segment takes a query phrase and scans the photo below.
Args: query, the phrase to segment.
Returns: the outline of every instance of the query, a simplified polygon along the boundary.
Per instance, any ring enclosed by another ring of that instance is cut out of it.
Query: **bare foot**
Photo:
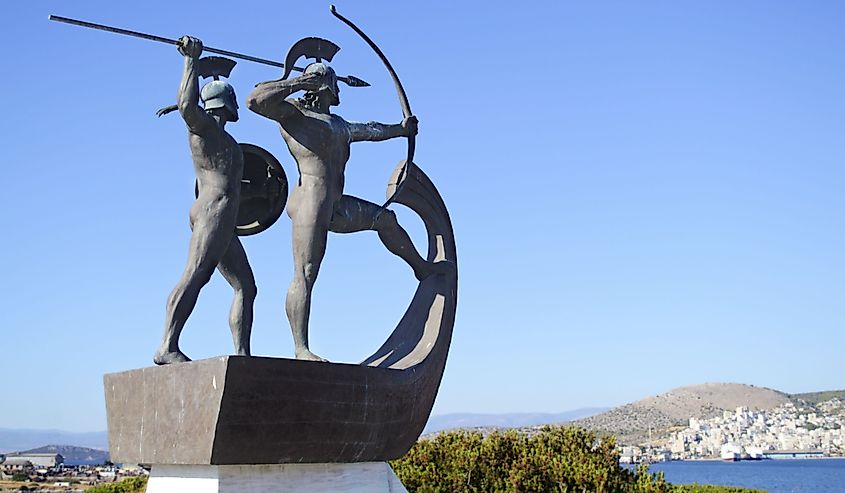
[[[415,272],[415,275],[420,282],[432,275],[452,275],[456,271],[454,261],[446,260],[435,262],[427,262],[425,268],[420,270],[419,272]]]
[[[155,356],[153,360],[156,365],[165,365],[175,363],[188,362],[192,360],[179,350],[175,351],[166,351],[160,350]]]
[[[315,361],[324,362],[328,362],[328,360],[320,357],[315,354],[307,349],[296,350],[296,359]]]

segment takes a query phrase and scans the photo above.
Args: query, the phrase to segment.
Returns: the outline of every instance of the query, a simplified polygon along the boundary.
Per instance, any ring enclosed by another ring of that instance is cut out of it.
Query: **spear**
[[[54,21],[119,34],[177,46],[181,45],[180,41],[173,39],[145,33],[64,17],[52,15],[47,19]],[[281,68],[285,68],[284,63],[226,50],[204,46],[203,50],[208,52]],[[365,81],[352,75],[336,78],[350,87],[366,87],[371,85]],[[303,72],[304,68],[293,66],[292,70],[299,72]]]

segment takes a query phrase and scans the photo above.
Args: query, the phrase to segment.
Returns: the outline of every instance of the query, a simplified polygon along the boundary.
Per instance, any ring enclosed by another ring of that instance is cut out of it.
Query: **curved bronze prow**
[[[403,413],[402,425],[391,430],[396,433],[386,451],[388,456],[400,456],[407,452],[422,432],[429,418],[445,368],[455,320],[457,300],[457,255],[453,229],[448,211],[442,198],[431,181],[418,166],[405,166],[404,160],[395,168],[387,189],[387,196],[411,209],[419,215],[426,227],[428,243],[427,260],[433,262],[448,261],[451,265],[451,273],[432,275],[420,282],[410,305],[397,326],[383,345],[361,364],[401,370],[406,397],[412,406]]]
[[[364,361],[365,365],[405,370],[427,363],[426,368],[440,366],[441,375],[450,344],[455,315],[457,290],[456,249],[450,217],[441,196],[430,180],[417,166],[405,167],[405,160],[397,164],[388,187],[387,196],[393,196],[396,189],[400,190],[394,201],[410,208],[420,216],[427,230],[428,245],[427,260],[432,262],[449,261],[454,269],[451,275],[433,275],[420,282],[410,306],[396,328],[379,350]],[[400,187],[400,181],[406,182]]]

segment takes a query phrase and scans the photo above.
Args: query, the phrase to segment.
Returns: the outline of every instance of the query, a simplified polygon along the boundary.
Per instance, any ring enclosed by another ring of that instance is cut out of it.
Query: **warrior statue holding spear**
[[[185,59],[184,70],[177,98],[179,110],[188,128],[189,142],[197,178],[198,196],[190,211],[190,221],[192,229],[187,266],[180,280],[167,300],[165,330],[162,344],[153,361],[160,365],[191,360],[179,350],[178,342],[180,334],[197,301],[200,290],[208,282],[216,267],[235,290],[229,321],[236,352],[240,355],[250,355],[250,337],[256,291],[254,277],[241,242],[235,233],[242,179],[244,160],[240,146],[224,128],[226,123],[238,120],[238,107],[233,89],[226,81],[213,80],[199,90],[199,57],[203,50],[202,41],[185,35],[179,40],[178,49]],[[199,106],[200,94],[205,108]]]

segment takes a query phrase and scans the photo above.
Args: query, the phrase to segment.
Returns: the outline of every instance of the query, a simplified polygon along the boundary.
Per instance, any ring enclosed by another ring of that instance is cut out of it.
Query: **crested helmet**
[[[238,105],[233,87],[228,82],[221,80],[213,80],[202,87],[200,96],[204,104],[204,109],[209,110],[219,108],[226,108],[236,120],[238,116]]]

